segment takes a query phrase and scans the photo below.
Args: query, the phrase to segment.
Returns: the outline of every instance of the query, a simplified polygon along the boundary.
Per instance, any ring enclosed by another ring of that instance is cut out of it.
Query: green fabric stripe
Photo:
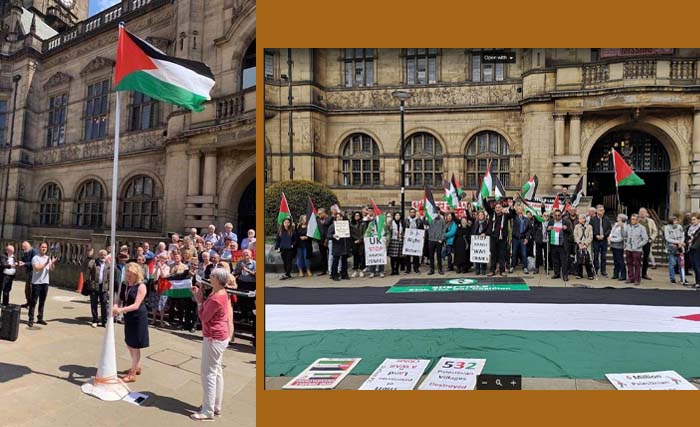
[[[131,90],[137,91],[164,102],[171,103],[190,110],[200,112],[204,110],[203,104],[207,99],[173,84],[162,81],[147,73],[142,71],[136,71],[124,77],[115,88],[116,91]]]
[[[443,356],[488,359],[483,373],[521,374],[526,377],[552,378],[605,379],[605,373],[615,373],[675,370],[685,377],[700,377],[700,364],[697,359],[700,349],[700,334],[684,333],[654,333],[567,331],[529,331],[444,329],[440,330],[353,330],[278,332],[265,332],[265,376],[296,375],[319,357],[362,357],[361,361],[352,373],[369,375],[387,358],[437,359]]]
[[[167,296],[171,298],[180,298],[191,297],[192,295],[191,288],[179,288],[175,289],[171,288],[163,293],[164,296]]]
[[[285,219],[290,217],[290,213],[286,212],[281,212],[281,210],[278,214],[277,220],[277,224],[279,225],[283,225],[282,224]]]
[[[618,182],[618,187],[621,186],[632,186],[645,185],[645,184],[644,180],[640,178],[637,174],[633,172],[629,175],[623,179]]]

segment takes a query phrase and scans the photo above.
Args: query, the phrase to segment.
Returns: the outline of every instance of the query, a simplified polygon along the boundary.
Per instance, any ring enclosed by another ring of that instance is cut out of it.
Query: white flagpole
[[[120,132],[120,92],[116,91],[115,129],[111,208],[111,231],[110,238],[112,258],[112,264],[110,270],[109,295],[108,313],[103,344],[96,376],[81,386],[84,393],[93,395],[103,400],[114,401],[123,399],[131,390],[117,377],[114,327],[114,318],[111,313],[113,305],[114,283],[117,258],[116,241],[117,202],[118,180],[118,167]],[[123,22],[119,23],[119,29],[123,28]]]

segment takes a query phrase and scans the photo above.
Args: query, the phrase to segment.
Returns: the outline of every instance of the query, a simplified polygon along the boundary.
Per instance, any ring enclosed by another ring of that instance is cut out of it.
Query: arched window
[[[48,183],[43,188],[40,194],[40,202],[39,221],[41,226],[54,226],[59,225],[60,221],[61,201],[61,191],[56,183]]]
[[[121,220],[121,226],[126,229],[156,230],[159,226],[159,205],[160,191],[153,179],[145,175],[139,175],[132,178],[127,184],[124,191],[123,198]]]
[[[404,155],[406,162],[406,174],[404,178],[406,186],[433,186],[442,185],[443,175],[443,149],[439,141],[431,134],[422,132],[409,136],[406,140],[404,151]]]
[[[497,174],[504,187],[510,186],[510,157],[508,144],[505,138],[496,132],[488,131],[483,131],[473,136],[467,145],[466,154],[466,188],[477,188],[487,168],[489,161],[491,161],[491,170],[492,174]]]
[[[256,86],[256,45],[255,40],[249,45],[242,62],[242,81],[241,90]]]
[[[98,228],[103,226],[104,222],[104,191],[101,184],[95,180],[88,180],[81,185],[77,191],[76,204],[76,218],[75,223],[77,227],[92,228]]]
[[[350,186],[367,186],[380,184],[379,149],[377,144],[369,135],[357,133],[348,137],[343,146],[342,153],[342,167],[343,185]]]

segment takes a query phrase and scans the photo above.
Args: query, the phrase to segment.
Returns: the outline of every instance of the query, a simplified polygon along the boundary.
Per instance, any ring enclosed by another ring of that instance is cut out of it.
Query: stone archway
[[[239,240],[245,237],[246,228],[242,237],[239,231],[239,227],[247,227],[239,220],[244,219],[246,224],[255,219],[250,217],[250,206],[254,207],[252,213],[254,217],[255,197],[255,173],[256,169],[255,156],[251,156],[230,171],[227,177],[220,188],[217,215],[217,224],[221,227],[227,222],[232,222],[234,226],[234,230],[239,236]],[[238,218],[242,211],[246,218]],[[251,204],[249,198],[253,199]],[[252,194],[250,189],[252,185]]]

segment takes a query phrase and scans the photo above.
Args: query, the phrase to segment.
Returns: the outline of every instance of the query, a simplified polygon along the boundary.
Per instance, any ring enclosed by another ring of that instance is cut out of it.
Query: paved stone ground
[[[436,274],[431,276],[427,275],[428,267],[423,265],[420,274],[401,274],[397,276],[387,275],[383,278],[376,277],[370,280],[366,275],[363,279],[358,277],[350,280],[332,281],[327,275],[301,278],[295,275],[289,280],[279,280],[281,274],[266,274],[266,287],[294,287],[307,288],[330,287],[365,287],[369,286],[384,287],[393,285],[401,278],[424,278],[429,279],[467,277],[480,277],[472,274],[458,275],[453,272],[448,272],[443,276]],[[547,378],[523,378],[523,389],[536,390],[607,390],[615,388],[607,381],[583,379]],[[597,280],[577,279],[572,275],[566,285],[561,279],[553,280],[546,277],[542,269],[538,275],[529,274],[525,276],[520,268],[508,276],[523,277],[529,286],[568,287],[574,287],[583,286],[595,288],[611,287],[622,288],[634,286],[615,280],[599,276]],[[694,291],[693,287],[686,287],[679,284],[672,284],[669,280],[667,267],[661,266],[656,269],[649,269],[649,274],[652,280],[643,280],[639,288],[648,289],[670,289]],[[357,389],[366,380],[367,376],[357,375],[350,375],[339,384],[338,389]],[[266,389],[281,389],[283,385],[290,381],[292,377],[266,377],[265,382]],[[700,380],[691,380],[699,389]],[[612,266],[608,266],[608,274],[612,276]],[[694,277],[689,276],[688,280],[694,284]]]
[[[202,393],[200,377],[201,332],[194,333],[149,327],[150,347],[142,351],[143,374],[137,377],[137,382],[129,384],[131,390],[151,395],[141,407],[124,402],[104,402],[81,392],[80,385],[95,374],[102,343],[104,328],[93,329],[89,324],[90,314],[89,298],[73,292],[51,287],[46,303],[45,318],[47,326],[36,325],[30,330],[27,325],[27,311],[22,309],[19,337],[16,342],[0,341],[0,426],[169,426],[199,425],[187,416],[201,404]],[[217,419],[217,424],[255,427],[255,370],[256,366],[255,349],[250,342],[237,338],[224,356],[225,393],[222,417]],[[123,340],[123,325],[116,324],[117,367],[119,371],[128,369],[131,360]],[[23,283],[15,282],[11,296],[11,302],[23,303]]]

